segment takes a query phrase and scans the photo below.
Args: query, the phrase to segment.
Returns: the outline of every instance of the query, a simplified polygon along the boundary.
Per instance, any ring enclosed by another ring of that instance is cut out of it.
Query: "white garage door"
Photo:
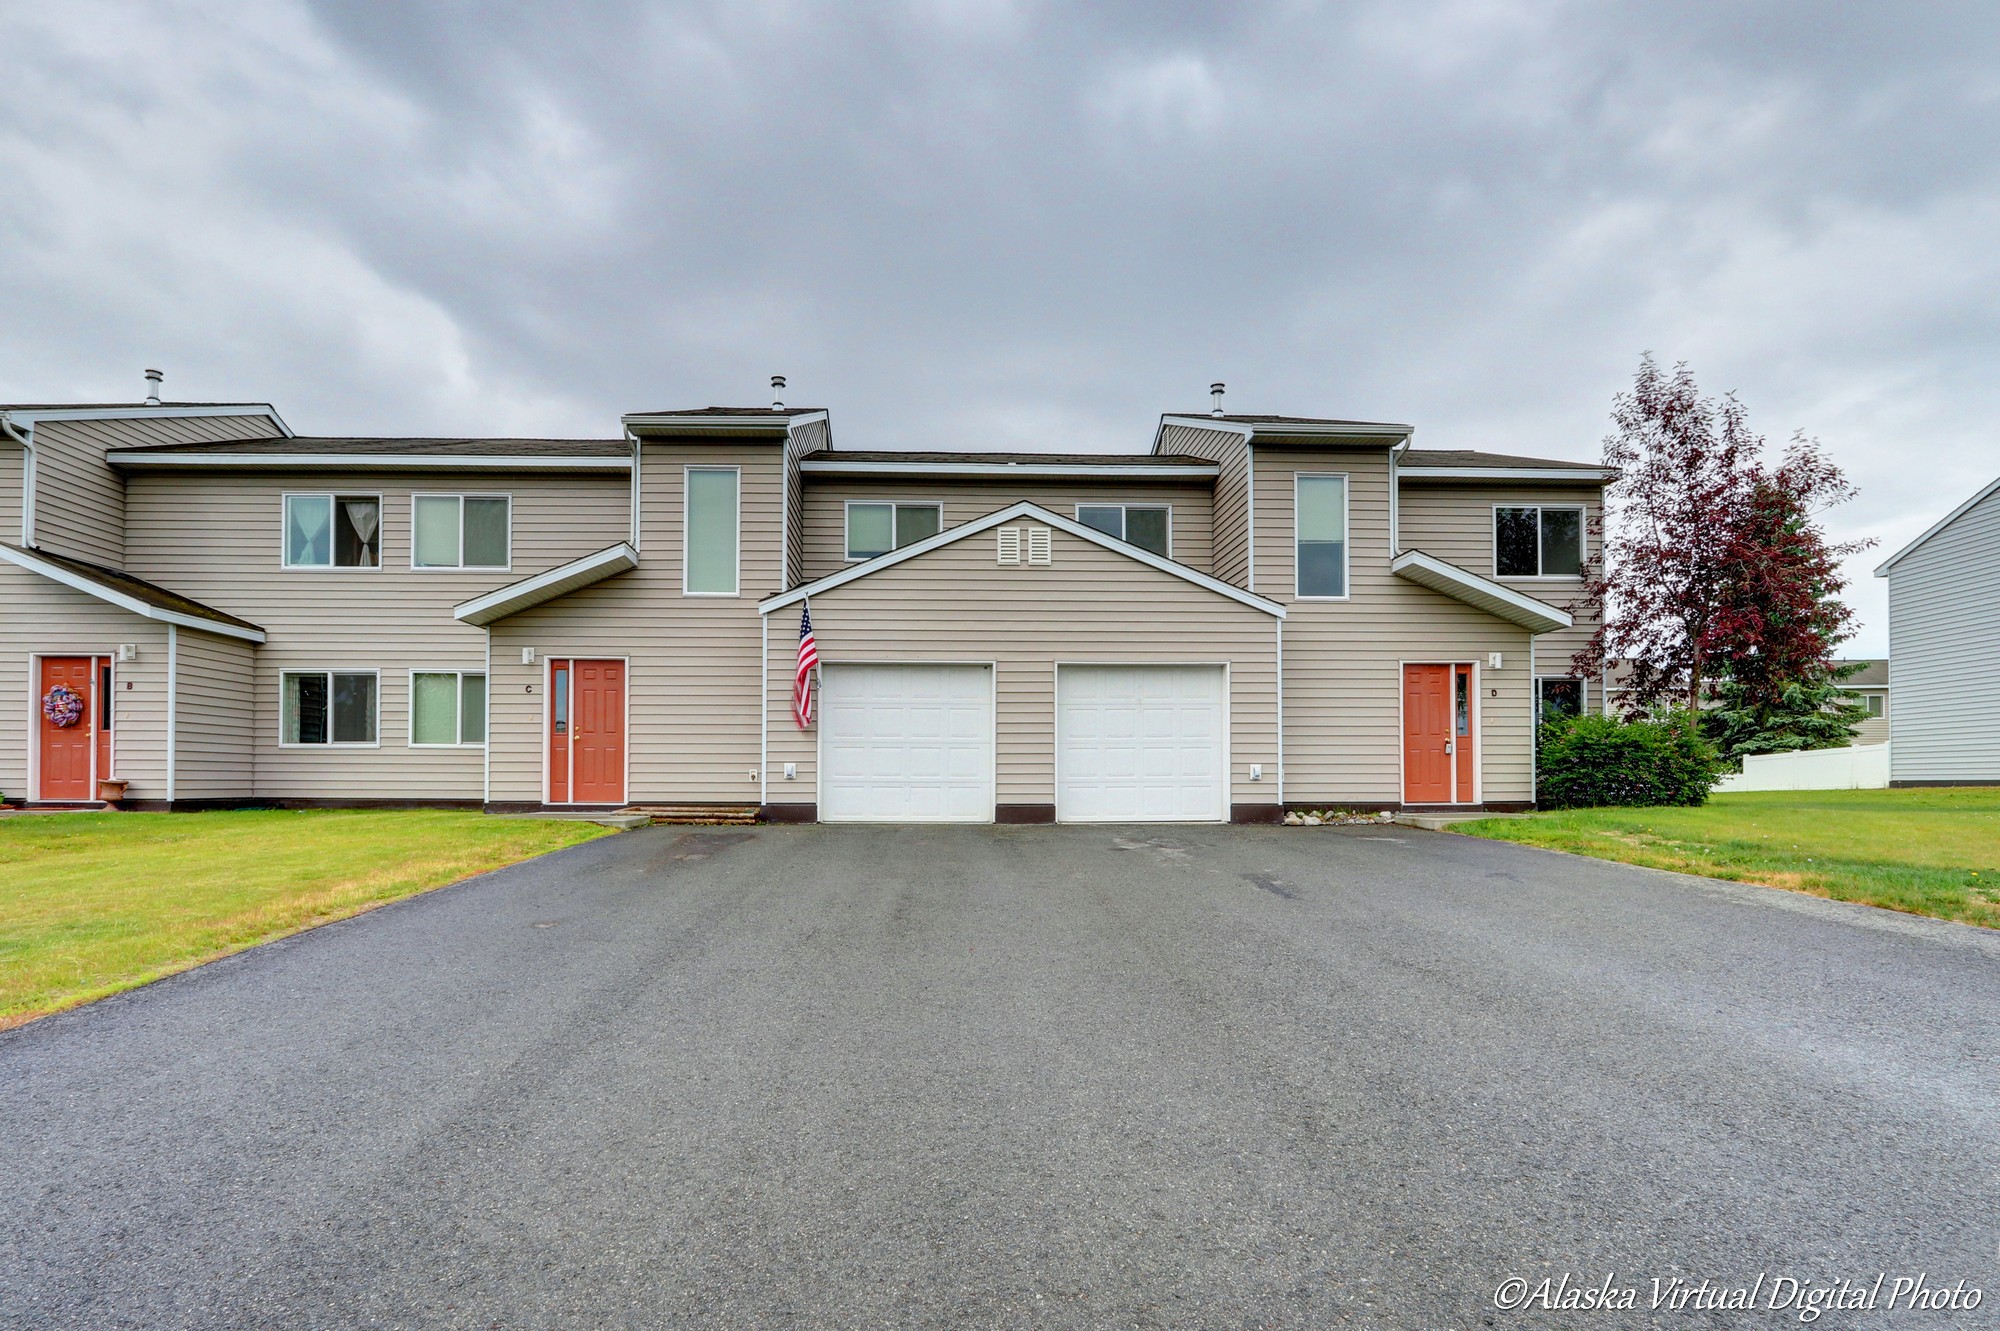
[[[1064,666],[1058,670],[1058,769],[1057,814],[1061,821],[1223,821],[1226,770],[1224,669],[1219,666]]]
[[[990,822],[995,818],[992,671],[986,666],[932,665],[831,665],[823,667],[819,725],[822,772],[819,815],[825,821],[911,822],[924,821]]]

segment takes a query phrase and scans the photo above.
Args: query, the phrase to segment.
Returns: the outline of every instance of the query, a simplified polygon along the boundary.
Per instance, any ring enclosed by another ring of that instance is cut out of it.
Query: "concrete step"
[[[623,815],[645,816],[655,823],[705,825],[747,825],[757,823],[760,810],[755,806],[685,805],[640,805],[634,804],[618,811]]]

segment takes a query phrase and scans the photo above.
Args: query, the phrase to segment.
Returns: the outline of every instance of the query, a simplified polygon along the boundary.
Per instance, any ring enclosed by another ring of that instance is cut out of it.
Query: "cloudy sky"
[[[610,434],[622,410],[762,401],[771,372],[790,376],[792,402],[829,406],[843,446],[1143,450],[1158,412],[1203,408],[1210,379],[1227,380],[1233,409],[1413,421],[1420,445],[1596,457],[1610,400],[1646,349],[1741,397],[1774,442],[1800,427],[1820,437],[1864,494],[1829,517],[1837,534],[1882,542],[1853,565],[1864,652],[1885,650],[1876,562],[2000,471],[1991,423],[2000,393],[2000,8],[1991,4],[1607,3],[1274,3],[726,0],[715,4],[0,2],[0,284],[0,400],[136,397],[145,365],[165,367],[170,398],[272,400],[300,432]]]

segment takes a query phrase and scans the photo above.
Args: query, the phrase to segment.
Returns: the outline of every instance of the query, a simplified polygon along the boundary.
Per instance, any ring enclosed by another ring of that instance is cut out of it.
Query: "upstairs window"
[[[685,468],[684,592],[691,595],[737,595],[738,589],[739,517],[740,471],[736,468]]]
[[[507,569],[510,558],[510,499],[504,496],[417,495],[412,500],[412,568],[459,569]]]
[[[1296,595],[1302,598],[1344,598],[1348,592],[1347,543],[1347,481],[1345,476],[1301,474],[1295,477]]]
[[[846,508],[846,558],[852,562],[870,559],[937,534],[941,529],[941,506],[936,504],[910,504],[879,502],[850,502]]]
[[[1495,575],[1505,577],[1578,577],[1583,569],[1584,510],[1579,507],[1496,507],[1495,512]]]
[[[319,568],[378,567],[381,502],[379,496],[289,494],[284,497],[284,566],[294,568]]]
[[[1088,527],[1163,557],[1170,555],[1170,507],[1155,505],[1079,505],[1076,510],[1077,520]]]
[[[377,675],[373,672],[286,671],[281,675],[281,745],[374,745],[377,740]]]

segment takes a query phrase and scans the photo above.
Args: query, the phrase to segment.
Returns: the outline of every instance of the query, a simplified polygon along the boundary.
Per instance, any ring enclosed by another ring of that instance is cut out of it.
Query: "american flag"
[[[812,673],[819,663],[808,603],[802,607],[793,699],[795,721],[799,729],[808,729],[813,719]]]

